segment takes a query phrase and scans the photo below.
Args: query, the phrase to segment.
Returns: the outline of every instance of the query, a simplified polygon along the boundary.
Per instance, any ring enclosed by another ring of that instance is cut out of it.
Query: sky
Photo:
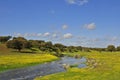
[[[110,45],[120,46],[120,0],[0,0],[0,36],[9,35],[16,37],[20,36],[24,37],[28,39],[36,39],[48,41],[52,41],[54,43],[61,43],[65,45],[85,46],[86,47],[106,47]]]

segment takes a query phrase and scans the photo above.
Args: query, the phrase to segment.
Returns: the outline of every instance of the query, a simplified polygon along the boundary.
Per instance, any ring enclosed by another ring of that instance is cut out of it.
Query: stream
[[[78,57],[78,59],[71,57],[65,57],[67,56],[63,57],[59,60],[57,61],[53,61],[48,63],[40,64],[33,66],[23,68],[10,70],[0,73],[0,80],[33,80],[35,77],[40,76],[42,77],[43,76],[55,73],[67,71],[63,68],[63,64],[76,65],[78,65],[75,67],[82,68],[86,67],[85,62],[86,62],[86,58],[83,57],[79,59]]]

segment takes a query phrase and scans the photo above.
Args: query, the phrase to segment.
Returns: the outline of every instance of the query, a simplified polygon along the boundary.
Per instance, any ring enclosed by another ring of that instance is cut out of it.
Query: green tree
[[[108,45],[107,50],[111,52],[115,51],[115,46],[113,45]]]
[[[61,52],[62,50],[62,52],[66,51],[65,48],[67,47],[62,44],[58,43],[56,43],[55,45],[54,43],[54,48],[59,48]]]
[[[75,47],[78,49],[76,50],[82,51],[82,47],[80,46]]]
[[[39,48],[39,44],[37,40],[29,40],[30,44],[31,42],[32,47],[37,48]]]
[[[87,52],[92,52],[89,50],[91,49],[87,47],[83,47],[82,51]]]
[[[39,44],[39,48],[41,51],[45,51],[46,50],[45,46],[45,42]]]
[[[52,52],[53,50],[53,45],[51,41],[47,41],[49,42],[46,42],[44,47],[46,48],[46,51],[48,51]]]
[[[50,52],[48,51],[52,52],[53,50],[53,46],[52,42],[48,41],[50,42],[39,41],[38,46],[40,47],[38,47],[41,51],[45,51]]]
[[[118,51],[120,51],[120,46],[119,46],[115,49]]]
[[[7,42],[11,37],[12,36],[0,36],[0,42],[3,43]]]
[[[17,49],[20,53],[21,49],[22,49],[26,47],[27,40],[25,38],[21,37],[14,37],[13,40],[8,41],[7,43],[7,47],[10,48]]]
[[[32,48],[30,47],[33,47],[31,42],[29,41],[28,40],[25,44],[25,48],[30,49]]]
[[[77,52],[77,48],[74,46],[69,46],[67,47],[69,51],[70,52]]]

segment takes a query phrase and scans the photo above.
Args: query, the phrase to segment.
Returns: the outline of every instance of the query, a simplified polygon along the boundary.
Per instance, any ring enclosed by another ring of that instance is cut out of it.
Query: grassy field
[[[95,52],[87,53],[79,52],[80,55],[85,56],[88,60],[88,62],[86,63],[88,66],[88,67],[80,69],[76,68],[71,68],[69,69],[65,72],[54,74],[53,74],[46,76],[42,77],[38,77],[34,80],[119,80],[120,78],[120,52],[103,52],[101,53],[97,52],[93,51]],[[93,63],[92,64],[92,59],[95,62]],[[73,55],[75,55],[71,53],[71,57]],[[95,66],[93,65],[96,64]],[[78,54],[77,52],[76,54]]]
[[[9,69],[17,68],[22,67],[33,65],[40,63],[48,62],[54,60],[56,60],[58,58],[49,54],[22,54],[20,53],[16,54],[12,54],[12,53],[8,55],[0,55],[0,71],[6,70]]]
[[[30,53],[23,53],[15,52],[11,52],[11,50],[7,49],[5,45],[0,45],[0,72],[3,71],[10,69],[18,68],[23,67],[29,66],[41,63],[52,61],[58,59],[58,58],[52,55],[48,54],[40,54],[34,53],[36,54]]]

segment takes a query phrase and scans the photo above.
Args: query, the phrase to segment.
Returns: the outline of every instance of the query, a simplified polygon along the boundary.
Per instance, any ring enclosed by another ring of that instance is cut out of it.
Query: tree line
[[[33,51],[36,49],[39,49],[40,51],[49,52],[54,52],[58,54],[59,56],[59,53],[66,52],[71,52],[69,53],[81,51],[90,52],[91,50],[95,50],[100,52],[105,51],[109,51],[111,52],[116,51],[120,51],[120,46],[116,47],[113,45],[108,45],[108,47],[106,48],[93,48],[78,46],[66,46],[60,43],[53,44],[51,41],[46,42],[43,40],[28,40],[23,37],[13,37],[13,38],[10,36],[0,36],[0,43],[6,43],[6,46],[9,48],[15,49],[19,51],[19,52],[23,49],[29,49]]]

